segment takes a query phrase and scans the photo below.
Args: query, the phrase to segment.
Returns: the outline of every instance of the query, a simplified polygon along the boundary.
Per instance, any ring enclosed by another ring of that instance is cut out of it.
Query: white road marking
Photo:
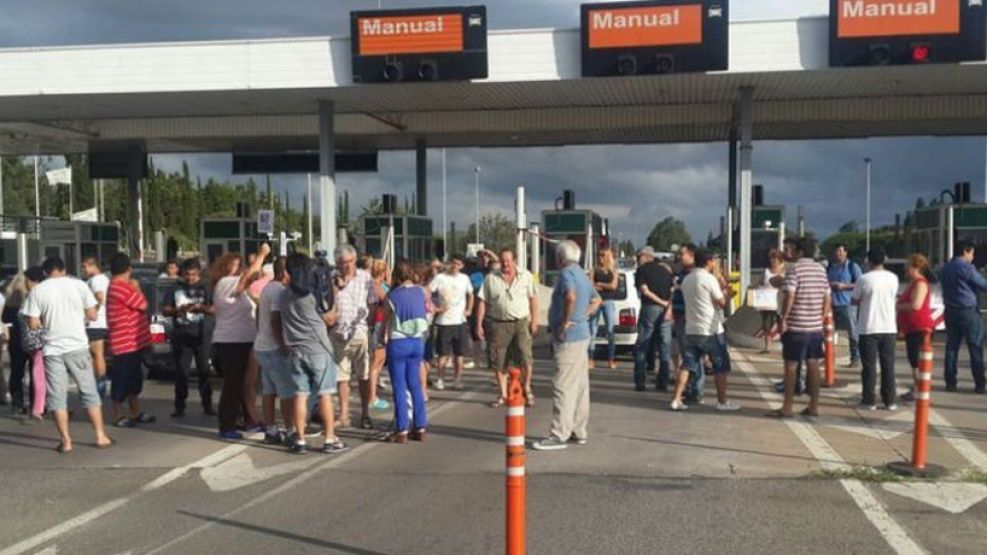
[[[242,453],[218,465],[201,469],[200,475],[212,492],[227,492],[258,483],[274,477],[292,473],[306,469],[316,463],[318,459],[310,458],[306,460],[296,461],[258,468],[248,453]]]
[[[59,549],[57,545],[52,545],[34,554],[36,555],[56,555],[59,553]]]
[[[217,520],[227,520],[232,517],[296,487],[322,471],[336,467],[354,458],[377,448],[385,444],[378,442],[367,442],[346,453],[336,456],[325,462],[312,467],[279,486],[222,515],[191,530],[146,553],[145,555],[156,555],[214,526]],[[479,392],[471,392],[445,403],[429,413],[429,419],[434,418],[458,405],[456,401],[466,401],[478,396]]]
[[[943,438],[958,452],[981,472],[987,472],[987,455],[982,451],[971,441],[962,435],[960,431],[944,416],[933,408],[930,412],[929,422]]]
[[[827,427],[861,435],[875,439],[887,441],[895,439],[912,431],[910,423],[914,422],[914,416],[910,413],[906,411],[900,411],[892,416],[879,420],[870,420],[865,424],[836,424],[824,423]],[[898,423],[890,426],[885,423]]]
[[[839,482],[871,523],[895,552],[902,555],[927,553],[889,513],[886,508],[865,485],[858,480],[843,479]],[[812,427],[804,422],[786,418],[785,422],[825,470],[847,470],[851,468],[829,443]],[[760,374],[746,359],[743,354],[737,353],[736,367],[744,373],[757,389],[762,399],[773,408],[780,407],[782,397],[774,391],[772,382]]]
[[[225,447],[218,451],[188,465],[176,468],[162,475],[141,487],[138,491],[131,495],[111,500],[60,524],[6,548],[0,550],[0,555],[21,555],[64,534],[89,523],[125,505],[142,494],[159,489],[180,478],[190,470],[210,466],[245,451],[249,446],[241,444],[233,444]]]
[[[900,483],[887,483],[883,485],[883,489],[894,494],[936,507],[952,514],[961,514],[987,498],[987,485],[961,482],[902,482]]]

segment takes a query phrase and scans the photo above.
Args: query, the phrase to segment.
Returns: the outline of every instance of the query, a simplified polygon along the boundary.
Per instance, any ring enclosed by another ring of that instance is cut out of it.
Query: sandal
[[[136,424],[135,420],[125,416],[115,419],[112,425],[119,428],[133,428]]]
[[[615,370],[618,369],[618,364],[616,360],[613,360],[609,361],[609,367],[611,370]]]
[[[56,448],[56,451],[60,454],[67,454],[71,453],[74,449],[66,449],[66,448],[65,444],[60,442]]]
[[[526,389],[525,394],[526,402],[526,406],[530,408],[535,406],[535,397],[531,389]]]
[[[374,425],[372,420],[370,416],[366,416],[361,419],[360,428],[366,430],[370,430],[374,429]]]
[[[105,444],[96,444],[96,448],[99,449],[107,449],[115,445],[116,441],[112,438],[108,438],[109,442]]]
[[[386,443],[401,444],[408,444],[409,434],[406,430],[405,432],[394,432],[386,436],[385,441]]]
[[[505,400],[503,397],[499,397],[494,401],[491,402],[487,405],[491,408],[499,408],[504,406],[505,404]]]
[[[781,409],[777,409],[769,412],[764,415],[770,418],[787,419],[795,417],[793,414],[788,414],[784,413]]]
[[[818,411],[814,413],[808,408],[804,408],[800,413],[800,415],[804,417],[815,418],[819,417],[819,415]]]
[[[147,424],[156,422],[156,416],[147,414],[142,412],[136,416],[133,420],[137,423],[142,424]]]

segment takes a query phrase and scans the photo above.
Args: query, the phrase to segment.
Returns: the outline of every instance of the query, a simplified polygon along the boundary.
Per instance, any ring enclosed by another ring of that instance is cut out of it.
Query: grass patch
[[[853,466],[853,467],[836,470],[827,469],[815,471],[810,474],[810,477],[816,478],[838,480],[849,479],[864,482],[875,483],[898,482],[902,481],[902,477],[888,469],[865,466]]]
[[[959,475],[960,481],[987,485],[987,472],[976,469],[964,469]]]

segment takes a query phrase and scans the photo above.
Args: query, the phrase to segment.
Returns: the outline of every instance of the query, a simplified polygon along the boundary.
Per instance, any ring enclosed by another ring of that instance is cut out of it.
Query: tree
[[[516,226],[513,220],[502,214],[484,214],[480,221],[480,242],[484,244],[485,248],[495,252],[503,248],[513,248],[516,243]],[[451,253],[458,254],[465,254],[467,245],[475,241],[476,233],[476,224],[471,224],[465,234],[458,234]]]
[[[683,222],[673,217],[668,217],[656,224],[647,239],[647,243],[657,251],[662,252],[669,252],[673,250],[673,245],[681,245],[692,242],[692,238]]]
[[[859,233],[859,224],[855,221],[850,221],[843,224],[838,230],[839,233]]]
[[[617,248],[617,255],[621,257],[633,257],[636,252],[635,248],[633,244],[630,240],[623,240],[618,243]]]
[[[920,197],[916,200],[915,206],[915,210],[919,210],[924,208],[926,207],[926,203],[924,199]]]

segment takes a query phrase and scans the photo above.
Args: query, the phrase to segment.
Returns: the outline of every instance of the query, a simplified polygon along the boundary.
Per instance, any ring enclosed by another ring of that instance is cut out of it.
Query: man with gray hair
[[[588,358],[587,354],[591,335],[588,319],[599,307],[602,301],[589,279],[586,271],[580,266],[581,250],[576,243],[567,240],[559,243],[556,250],[558,265],[562,269],[553,292],[549,313],[549,324],[554,346],[556,373],[553,383],[553,416],[549,436],[531,446],[537,450],[556,450],[565,449],[570,441],[583,446],[588,440],[588,424],[590,409]]]
[[[377,302],[372,276],[367,271],[356,268],[357,252],[351,245],[343,244],[335,248],[334,255],[337,268],[333,279],[338,313],[338,317],[330,335],[334,357],[338,370],[339,426],[344,428],[352,426],[349,411],[350,385],[353,375],[358,379],[361,402],[361,413],[360,428],[371,429],[373,424],[369,414],[370,391],[369,382],[369,321],[371,317],[370,307]]]

